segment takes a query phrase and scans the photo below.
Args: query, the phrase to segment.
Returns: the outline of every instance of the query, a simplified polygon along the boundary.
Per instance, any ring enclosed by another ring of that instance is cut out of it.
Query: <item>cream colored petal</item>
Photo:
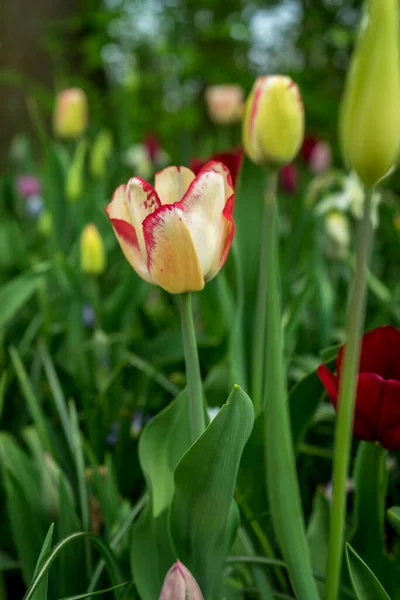
[[[147,261],[147,255],[143,235],[142,224],[146,217],[162,206],[155,189],[149,184],[138,177],[133,177],[128,183],[126,202],[127,209],[130,217],[130,220],[136,231],[140,249],[145,260]]]
[[[174,166],[170,166],[157,173],[155,176],[155,189],[160,199],[162,205],[173,204],[181,200],[195,177],[194,173],[189,169],[183,166],[179,167]]]
[[[201,270],[205,279],[210,279],[218,272],[226,236],[226,219],[223,213],[226,202],[225,197],[225,184],[223,176],[215,170],[202,170],[188,190],[181,203],[198,258]]]
[[[130,221],[130,216],[126,204],[126,185],[121,185],[116,190],[111,201],[105,210],[107,215],[112,223],[115,234],[125,257],[141,278],[150,283],[154,283],[147,269],[147,264],[140,250],[138,239],[135,229]]]
[[[204,280],[191,236],[182,209],[173,205],[166,205],[148,217],[143,224],[143,229],[148,255],[148,269],[155,282],[168,292],[174,294],[201,290],[204,286]]]

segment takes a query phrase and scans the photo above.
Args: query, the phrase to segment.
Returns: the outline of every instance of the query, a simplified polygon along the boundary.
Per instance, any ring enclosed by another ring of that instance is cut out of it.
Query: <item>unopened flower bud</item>
[[[65,194],[68,200],[73,203],[79,200],[83,192],[84,180],[85,156],[86,156],[87,144],[86,140],[82,139],[77,146],[68,170],[65,187]]]
[[[258,77],[247,100],[245,116],[243,126],[243,140],[244,150],[251,160],[257,164],[262,164],[280,167],[292,161],[300,149],[304,134],[304,112],[302,100],[298,86],[288,76],[275,75],[271,76]]]
[[[88,224],[84,229],[81,238],[81,245],[80,262],[81,270],[85,273],[93,275],[101,275],[105,269],[106,263],[104,246],[103,241],[97,227],[93,224]]]
[[[55,134],[59,137],[64,138],[77,138],[86,131],[88,124],[88,103],[86,94],[81,88],[73,88],[64,90],[58,94],[54,111],[53,120],[53,126]]]
[[[231,85],[218,85],[208,86],[205,91],[205,98],[210,118],[214,123],[223,125],[240,122],[243,112],[244,90],[238,85],[235,84]]]
[[[113,144],[112,136],[109,130],[104,129],[99,132],[91,148],[89,166],[91,175],[96,178],[104,178],[107,173],[107,162],[112,152]]]
[[[348,75],[340,114],[340,135],[342,150],[348,166],[355,170],[363,183],[368,186],[373,186],[393,168],[399,155],[400,147],[400,73],[399,50],[399,17],[398,0],[367,0],[359,37],[356,49]]]
[[[165,577],[159,600],[204,600],[202,593],[195,579],[188,569],[178,560],[171,568]]]

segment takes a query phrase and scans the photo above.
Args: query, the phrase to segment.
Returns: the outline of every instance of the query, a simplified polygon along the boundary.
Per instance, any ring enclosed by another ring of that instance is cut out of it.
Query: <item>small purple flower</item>
[[[94,309],[92,305],[88,303],[85,303],[82,308],[82,320],[85,327],[89,328],[93,328],[93,327],[95,323],[95,313]]]
[[[33,196],[39,196],[41,192],[41,186],[40,182],[38,178],[32,175],[21,175],[17,177],[16,184],[19,195],[26,199],[27,199]]]
[[[42,197],[39,195],[33,195],[26,198],[26,211],[29,216],[35,219],[39,217],[43,211],[44,207],[44,203]]]
[[[107,444],[111,445],[115,445],[117,443],[118,439],[118,435],[120,426],[119,422],[115,421],[111,424],[111,425],[109,434],[107,435],[106,440]]]

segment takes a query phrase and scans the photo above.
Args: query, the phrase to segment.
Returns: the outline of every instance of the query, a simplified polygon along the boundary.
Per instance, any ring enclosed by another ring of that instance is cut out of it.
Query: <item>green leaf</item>
[[[85,568],[83,546],[79,545],[78,547],[67,546],[59,556],[59,582],[58,589],[59,593],[64,595],[77,593],[85,583]],[[68,536],[81,530],[81,524],[74,507],[70,493],[63,478],[60,478],[59,505],[59,515],[57,523],[57,537],[60,541]]]
[[[293,443],[295,450],[298,450],[299,445],[302,441],[316,411],[325,393],[322,384],[314,371],[308,375],[298,383],[290,390],[289,397],[289,406]]]
[[[387,512],[388,519],[399,536],[400,534],[400,507],[391,507]]]
[[[326,575],[327,557],[328,559],[329,525],[330,513],[328,501],[321,491],[317,491],[314,501],[313,510],[309,523],[307,533],[307,539],[310,551],[311,564],[314,572],[322,575]],[[317,584],[321,599],[325,597],[326,584],[322,582]]]
[[[145,477],[150,497],[146,507],[133,527],[131,553],[131,563],[136,585],[142,600],[153,600],[158,597],[166,573],[176,558],[169,541],[167,515],[174,491],[174,470],[182,457],[190,445],[189,428],[188,397],[186,388],[144,428],[139,443],[139,458],[142,470]]]
[[[15,570],[19,568],[19,563],[7,555],[7,554],[0,550],[0,572],[5,571],[11,570]]]
[[[191,571],[196,579],[206,598],[216,597],[222,592],[220,579],[223,564],[235,533],[237,513],[232,500],[239,464],[244,447],[250,435],[254,421],[254,412],[251,399],[236,385],[227,402],[201,436],[189,449],[181,460],[175,471],[175,490],[170,511],[170,531],[178,556]]]
[[[100,596],[108,592],[116,590],[127,585],[127,582],[125,582],[115,586],[105,589],[94,592],[92,592],[71,596],[70,596],[66,598],[62,598],[61,600],[81,600],[95,596]]]
[[[31,298],[37,290],[40,280],[43,274],[33,274],[29,272],[15,278],[0,287],[0,304],[1,308],[0,317],[0,328],[5,327]]]
[[[385,587],[393,600],[400,599],[400,588],[398,584],[400,580],[400,568],[385,552],[385,510],[388,480],[388,475],[386,465],[387,452],[379,445],[361,441],[358,448],[354,470],[355,490],[354,513],[353,520],[355,525],[352,534],[349,539],[352,547],[367,563]]]
[[[358,599],[359,600],[390,600],[390,598],[376,577],[367,565],[361,558],[352,548],[349,544],[346,547],[346,559],[352,585]]]
[[[16,375],[23,393],[32,419],[36,426],[38,434],[43,450],[53,454],[55,453],[55,449],[41,405],[32,388],[30,380],[17,350],[15,347],[11,347],[9,351]]]
[[[33,577],[35,577],[47,556],[50,554],[53,536],[54,524],[51,524],[44,541],[41,550],[36,566]],[[33,600],[47,600],[48,588],[48,573],[46,573],[36,591],[33,597],[32,596]]]
[[[69,544],[75,541],[85,539],[90,541],[97,547],[106,563],[113,586],[117,586],[124,581],[118,564],[113,553],[109,547],[100,537],[93,533],[89,532],[77,532],[60,541],[52,550],[44,561],[32,580],[26,593],[23,600],[33,600],[35,593],[57,557]],[[119,599],[119,594],[114,593],[115,598]]]

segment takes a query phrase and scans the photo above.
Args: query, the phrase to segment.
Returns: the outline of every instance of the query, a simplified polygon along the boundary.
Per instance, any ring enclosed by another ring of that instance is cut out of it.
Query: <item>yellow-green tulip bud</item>
[[[87,140],[82,139],[78,144],[68,170],[65,185],[65,194],[68,200],[72,203],[78,201],[82,195],[84,182],[84,175],[85,159],[87,148]]]
[[[275,167],[280,167],[292,161],[300,149],[304,135],[304,108],[299,88],[288,76],[274,75],[273,76],[259,77],[256,81],[246,103],[245,115],[243,125],[243,143],[245,152],[254,163],[269,165]]]
[[[398,0],[367,0],[357,45],[348,75],[340,114],[340,137],[343,154],[348,166],[355,170],[363,183],[368,186],[372,186],[389,172],[396,162],[400,152],[400,73],[399,50],[399,17]]]
[[[99,133],[96,138],[91,149],[89,165],[91,175],[95,178],[104,178],[107,173],[107,162],[111,154],[113,146],[113,142],[111,132],[103,128]]]
[[[88,124],[88,103],[86,94],[81,88],[73,88],[64,90],[57,95],[53,118],[53,126],[54,132],[58,137],[65,138],[74,138],[78,137],[86,131]]]
[[[93,224],[88,224],[84,229],[81,236],[80,253],[80,263],[81,269],[84,273],[92,275],[99,275],[104,272],[106,265],[105,251],[103,241],[97,227]]]

